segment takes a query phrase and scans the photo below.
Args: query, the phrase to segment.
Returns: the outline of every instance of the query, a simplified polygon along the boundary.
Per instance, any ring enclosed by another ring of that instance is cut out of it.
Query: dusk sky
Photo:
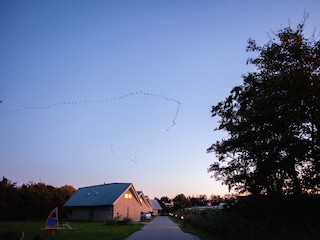
[[[212,106],[225,99],[233,87],[242,83],[242,75],[256,69],[245,63],[252,54],[246,52],[247,39],[252,38],[260,45],[265,44],[276,31],[291,24],[294,28],[303,20],[304,12],[310,12],[305,29],[306,37],[310,37],[315,29],[319,39],[320,25],[320,0],[220,1],[169,0],[165,1],[76,1],[68,0],[46,1],[25,1],[1,0],[0,8],[0,177],[4,176],[19,185],[30,182],[41,182],[58,187],[67,184],[76,188],[114,182],[129,182],[152,198],[166,196],[172,198],[181,193],[189,196],[203,194],[228,194],[228,188],[215,180],[207,170],[210,164],[215,161],[215,153],[207,154],[206,149],[219,139],[227,137],[226,133],[213,131],[217,125],[218,118],[212,118],[210,112]]]

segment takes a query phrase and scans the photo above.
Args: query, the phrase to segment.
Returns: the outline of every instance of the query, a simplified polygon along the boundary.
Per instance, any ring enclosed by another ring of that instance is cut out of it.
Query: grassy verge
[[[23,231],[25,235],[25,240],[88,240],[86,239],[95,240],[123,240],[134,232],[142,228],[143,224],[117,225],[107,225],[101,222],[68,222],[75,230],[59,230],[54,232],[44,231],[39,230],[44,226],[43,222],[36,221],[24,222],[18,221],[20,222],[0,222],[0,240],[11,240],[18,239],[19,234]]]
[[[182,220],[178,218],[170,217],[171,220],[179,225],[180,228],[183,232],[190,233],[198,237],[202,240],[222,240],[213,235],[200,229],[194,227],[188,224],[183,224]]]

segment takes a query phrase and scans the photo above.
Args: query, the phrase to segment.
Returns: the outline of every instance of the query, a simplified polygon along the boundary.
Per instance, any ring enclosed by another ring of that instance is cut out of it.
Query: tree
[[[209,202],[209,200],[208,200],[206,195],[202,194],[204,195],[199,195],[195,197],[195,196],[190,197],[190,196],[188,197],[190,204],[192,207],[195,206],[207,206]]]
[[[0,220],[6,220],[15,217],[17,213],[16,208],[17,210],[16,205],[19,199],[18,195],[17,194],[17,190],[16,183],[13,183],[5,177],[3,176],[1,181],[0,182]]]
[[[175,211],[181,209],[183,209],[187,207],[191,207],[191,204],[187,197],[183,194],[178,194],[174,199],[173,197],[174,209]]]
[[[224,202],[224,199],[219,195],[214,195],[212,194],[209,200],[210,205],[213,206],[219,205],[220,203]]]
[[[62,211],[63,215],[60,216],[66,215],[66,213],[62,207],[63,205],[70,197],[75,191],[75,188],[69,185],[65,185],[59,188],[54,187],[43,183],[37,183],[29,182],[28,184],[24,184],[20,187],[16,187],[16,183],[13,183],[4,176],[0,182],[0,220],[37,219],[43,218],[47,216],[53,208],[58,206]]]
[[[218,130],[224,130],[229,134],[229,138],[220,140],[213,144],[207,151],[216,153],[217,161],[210,165],[207,172],[213,172],[214,177],[229,186],[229,190],[234,189],[241,193],[248,192],[254,194],[267,194],[271,195],[313,193],[320,191],[320,139],[319,135],[320,125],[320,42],[314,38],[306,39],[303,34],[304,22],[294,29],[289,26],[278,31],[273,38],[263,46],[258,46],[254,40],[248,39],[247,51],[258,53],[258,58],[249,58],[247,63],[257,66],[257,71],[243,76],[243,84],[233,88],[228,97],[223,101],[212,107],[212,117],[220,116]]]
[[[73,195],[76,190],[73,186],[69,185],[65,185],[58,188],[56,188],[56,201],[57,206],[62,207],[65,202]]]

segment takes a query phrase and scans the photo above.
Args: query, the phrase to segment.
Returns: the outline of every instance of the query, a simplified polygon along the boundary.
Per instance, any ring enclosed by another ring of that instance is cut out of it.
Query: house
[[[150,212],[152,211],[152,205],[148,197],[144,195],[145,194],[141,191],[138,191],[137,193],[140,201],[142,205],[141,211]]]
[[[79,188],[67,201],[64,205],[69,211],[71,220],[102,221],[107,221],[116,218],[122,219],[127,217],[133,220],[140,220],[141,211],[149,211],[148,209],[144,209],[144,202],[143,198],[138,195],[132,183],[112,183],[86,187]]]
[[[150,200],[150,201],[152,205],[152,210],[156,216],[161,214],[161,212],[163,209],[159,203],[155,198],[154,200]]]

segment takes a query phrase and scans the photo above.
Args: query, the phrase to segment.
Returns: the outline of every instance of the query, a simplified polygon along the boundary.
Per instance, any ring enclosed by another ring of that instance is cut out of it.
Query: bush
[[[204,211],[192,210],[185,212],[185,219],[186,223],[203,230],[211,233],[222,239],[238,239],[251,240],[255,239],[268,240],[272,239],[279,240],[295,239],[304,240],[320,239],[320,221],[318,215],[320,211],[320,196],[303,196],[297,197],[289,196],[277,198],[272,198],[264,196],[257,197],[245,197],[238,200],[237,204],[224,209],[202,210]]]
[[[127,217],[125,218],[121,221],[118,221],[117,224],[122,225],[130,225],[132,223],[132,219]]]

